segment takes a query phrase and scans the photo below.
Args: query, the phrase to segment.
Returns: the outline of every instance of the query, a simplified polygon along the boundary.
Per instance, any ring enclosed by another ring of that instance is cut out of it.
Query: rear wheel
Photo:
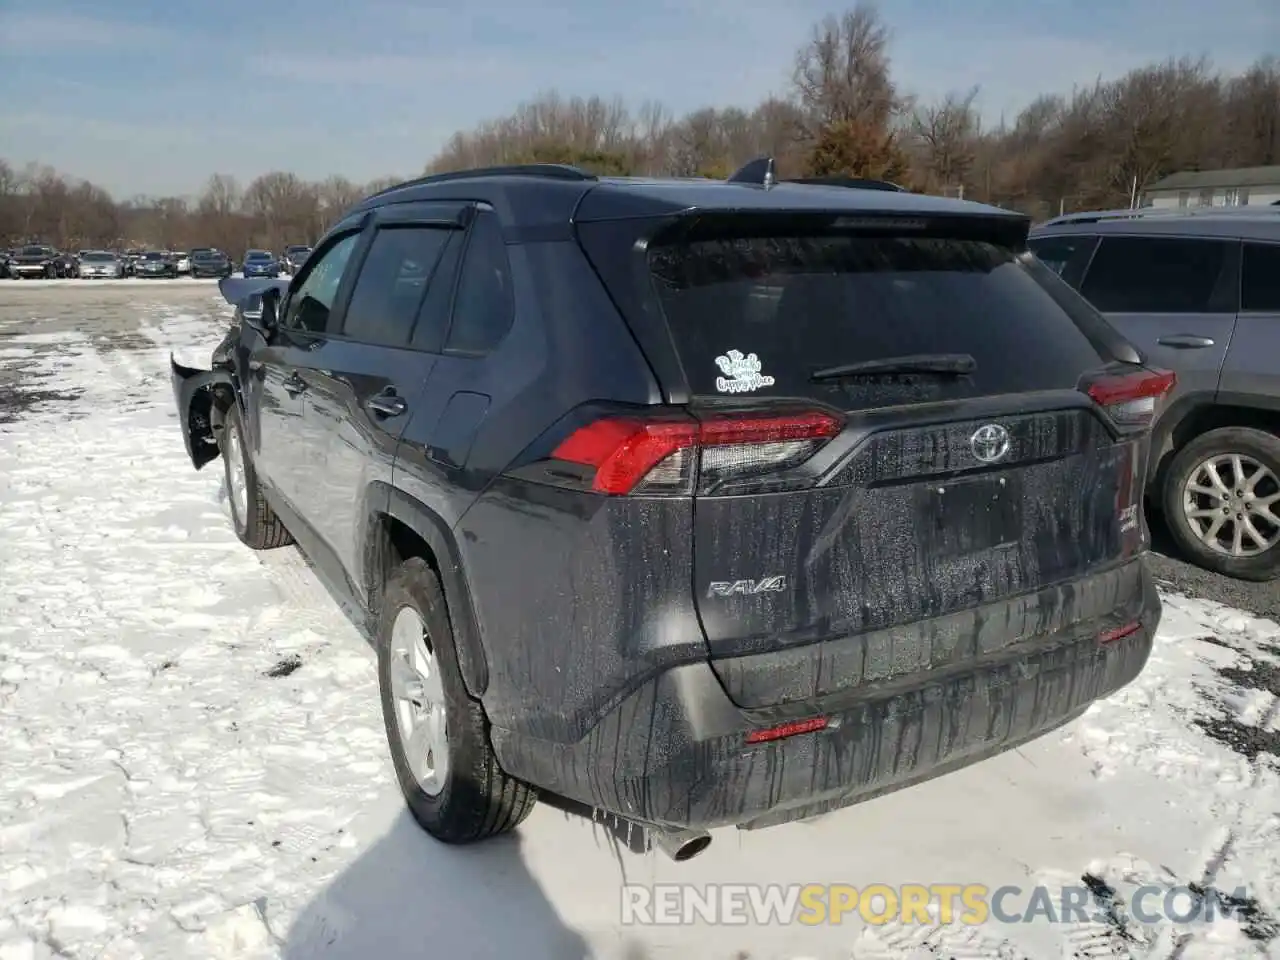
[[[1172,536],[1189,559],[1203,567],[1240,579],[1264,581],[1280,577],[1280,438],[1262,430],[1230,426],[1201,434],[1178,452],[1170,464],[1163,489],[1163,511]]]
[[[531,811],[537,799],[532,789],[501,771],[491,747],[488,722],[480,703],[468,695],[459,670],[446,604],[437,574],[421,559],[412,557],[397,569],[386,585],[376,636],[381,703],[393,767],[409,809],[419,825],[441,842],[459,844],[473,842],[514,829]]]
[[[242,422],[237,408],[233,405],[227,414],[220,442],[233,527],[239,539],[253,549],[270,549],[293,543],[292,536],[267,502],[245,445]]]

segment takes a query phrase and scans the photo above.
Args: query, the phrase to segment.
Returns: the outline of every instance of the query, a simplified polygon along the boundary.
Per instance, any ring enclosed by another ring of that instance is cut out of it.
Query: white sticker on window
[[[725,355],[718,356],[715,362],[724,375],[716,378],[716,389],[723,393],[745,393],[773,385],[775,381],[774,377],[761,374],[762,365],[755,352],[745,355],[737,350],[728,350]]]

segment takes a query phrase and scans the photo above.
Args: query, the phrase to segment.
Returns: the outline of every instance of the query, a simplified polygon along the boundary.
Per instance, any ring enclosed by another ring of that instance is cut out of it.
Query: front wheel
[[[1254,581],[1268,581],[1280,576],[1280,438],[1266,431],[1241,427],[1228,427],[1209,431],[1191,441],[1176,454],[1169,466],[1162,491],[1163,510],[1172,536],[1187,557],[1197,565],[1235,578]]]
[[[242,420],[237,407],[233,405],[227,414],[221,436],[220,443],[233,526],[238,538],[249,547],[260,550],[280,547],[293,543],[292,536],[267,502],[245,444]]]
[[[410,558],[395,571],[386,585],[376,635],[380,694],[391,757],[396,776],[411,813],[422,828],[441,842],[462,845],[512,830],[527,817],[537,800],[533,789],[502,772],[491,747],[488,722],[481,704],[468,695],[461,675],[445,600],[438,576],[421,558]]]

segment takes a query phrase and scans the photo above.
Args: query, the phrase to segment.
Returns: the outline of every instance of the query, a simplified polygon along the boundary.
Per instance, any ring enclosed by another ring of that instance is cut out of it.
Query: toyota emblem
[[[1007,455],[1011,446],[1011,440],[1010,435],[1006,428],[997,424],[986,424],[977,429],[970,437],[970,444],[973,454],[978,461],[985,463],[993,463],[999,461]]]

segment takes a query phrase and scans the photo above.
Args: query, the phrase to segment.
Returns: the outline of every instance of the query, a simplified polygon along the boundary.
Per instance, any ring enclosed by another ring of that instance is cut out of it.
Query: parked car
[[[82,251],[79,260],[79,277],[83,279],[96,278],[123,279],[125,275],[123,263],[116,254],[106,251]]]
[[[1155,429],[1146,487],[1183,555],[1202,567],[1245,580],[1271,580],[1280,576],[1280,335],[1280,209],[1206,208],[1191,212],[1147,210],[1080,213],[1058,218],[1033,231],[1029,246],[1095,307],[1152,362],[1176,371],[1179,381]]]
[[[144,251],[138,250],[130,250],[124,254],[124,260],[127,276],[137,276],[137,266],[138,262],[144,254]]]
[[[234,530],[253,549],[296,542],[363,614],[377,650],[382,706],[394,770],[412,814],[437,839],[466,843],[515,827],[542,790],[637,823],[676,860],[699,853],[714,826],[760,827],[816,815],[977,762],[1058,727],[1139,675],[1162,611],[1145,559],[1148,541],[1139,485],[1152,420],[1175,376],[1152,368],[1076,293],[1026,251],[1028,219],[990,206],[894,191],[772,181],[772,161],[758,161],[725,182],[601,179],[567,167],[540,165],[429,176],[368,197],[331,229],[292,280],[226,279],[219,285],[236,318],[205,371],[171,363],[179,420],[194,468],[222,457]]]
[[[285,271],[292,275],[299,270],[312,250],[311,246],[303,245],[291,245],[286,247],[283,258]]]
[[[176,278],[178,274],[176,262],[164,251],[150,251],[141,255],[135,263],[134,269],[137,276],[143,278]]]
[[[37,277],[52,279],[58,276],[59,252],[51,246],[42,244],[28,244],[17,249],[10,261],[10,269],[13,275],[22,279]]]
[[[245,277],[269,278],[274,279],[279,277],[281,272],[279,261],[270,251],[253,249],[246,252],[243,264],[242,271]]]
[[[192,251],[190,275],[194,278],[213,277],[217,278],[230,277],[233,272],[233,265],[229,257],[221,251],[211,248],[202,248]]]
[[[179,275],[184,274],[190,274],[192,269],[191,257],[187,251],[170,252],[170,257],[174,261],[175,267]]]

